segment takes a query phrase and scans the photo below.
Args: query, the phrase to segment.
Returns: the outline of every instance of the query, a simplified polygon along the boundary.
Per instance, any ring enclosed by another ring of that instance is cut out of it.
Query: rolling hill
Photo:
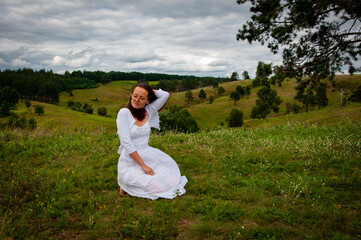
[[[131,81],[115,81],[105,85],[92,89],[73,90],[73,97],[65,92],[61,93],[59,103],[55,105],[37,102],[32,102],[32,105],[39,104],[44,106],[45,114],[40,116],[36,115],[31,108],[27,109],[22,101],[19,103],[15,112],[19,114],[23,114],[28,117],[33,117],[38,122],[38,126],[49,127],[61,125],[68,128],[80,128],[85,126],[115,130],[115,122],[116,115],[119,109],[127,105],[131,88],[137,82]],[[240,110],[244,113],[244,127],[253,127],[264,124],[266,120],[250,119],[250,114],[251,110],[255,105],[259,88],[252,89],[251,94],[248,98],[243,98],[234,105],[233,100],[229,98],[230,93],[235,90],[237,85],[245,86],[251,84],[251,80],[239,80],[241,81],[229,82],[220,84],[226,91],[222,96],[218,96],[215,89],[211,87],[203,87],[207,95],[207,100],[202,100],[198,98],[199,89],[192,90],[195,100],[189,104],[185,102],[185,92],[172,93],[167,105],[179,105],[187,108],[202,129],[211,129],[227,125],[226,120],[232,108],[236,108]],[[361,104],[357,103],[351,103],[343,107],[338,107],[339,103],[338,92],[332,91],[332,87],[328,87],[327,93],[329,100],[329,105],[319,110],[315,107],[310,109],[309,113],[303,112],[298,114],[286,115],[286,102],[292,103],[297,102],[293,99],[296,94],[295,87],[297,84],[295,80],[291,79],[283,82],[282,86],[271,86],[277,92],[283,101],[281,105],[280,112],[276,114],[271,114],[267,124],[277,124],[287,121],[308,121],[318,123],[323,123],[334,122],[345,117],[353,119],[361,119]],[[95,113],[89,114],[74,111],[66,107],[69,100],[76,102],[78,101],[92,105]],[[355,75],[351,76],[337,76],[336,79],[345,79],[352,82],[355,87],[361,83],[361,75]],[[109,117],[97,116],[97,110],[100,107],[107,107]],[[211,104],[207,103],[209,96],[213,96],[215,101]]]

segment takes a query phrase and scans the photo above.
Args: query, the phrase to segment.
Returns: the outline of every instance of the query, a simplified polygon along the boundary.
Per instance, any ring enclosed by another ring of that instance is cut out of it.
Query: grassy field
[[[249,119],[249,113],[254,104],[257,89],[253,89],[250,97],[241,100],[235,105],[245,113],[245,125],[241,128],[230,129],[225,127],[225,119],[234,105],[228,94],[239,85],[248,85],[251,81],[240,81],[221,84],[227,91],[223,96],[217,96],[212,88],[204,88],[207,93],[216,97],[213,104],[196,100],[188,106],[184,100],[184,93],[173,93],[168,105],[176,104],[187,106],[202,128],[202,132],[191,134],[164,133],[151,135],[150,145],[160,149],[173,157],[189,181],[186,186],[186,194],[173,200],[160,199],[156,201],[117,195],[117,168],[119,139],[116,135],[115,116],[119,108],[126,106],[131,88],[136,82],[115,82],[93,89],[73,91],[74,97],[62,92],[59,105],[31,102],[44,105],[44,115],[36,116],[31,106],[28,110],[23,102],[18,103],[16,113],[37,119],[38,127],[33,131],[14,129],[1,129],[0,134],[0,223],[0,239],[336,239],[361,239],[361,140],[361,103],[352,103],[342,108],[338,107],[338,96],[329,89],[328,93],[330,105],[320,110],[312,109],[307,113],[286,115],[283,104],[279,114],[273,114],[268,121]],[[295,81],[287,81],[280,87],[274,87],[285,102],[293,102]],[[71,110],[66,107],[69,100],[92,104],[95,114],[87,114]],[[96,115],[97,107],[107,107],[110,118]],[[359,74],[348,79],[356,84],[361,83],[361,79]],[[194,91],[194,96],[198,95],[199,89]]]
[[[309,123],[288,122],[277,126],[265,126],[250,130],[238,129],[224,129],[193,134],[176,134],[172,133],[152,135],[149,144],[166,152],[176,160],[182,172],[189,180],[186,194],[173,200],[160,199],[155,201],[126,196],[122,197],[117,196],[116,169],[118,157],[116,153],[119,141],[115,133],[102,129],[80,129],[76,131],[60,127],[38,128],[34,131],[14,130],[4,130],[0,132],[1,143],[0,182],[1,239],[288,239],[359,239],[361,235],[360,201],[361,197],[361,122],[344,119],[337,123],[320,126]]]

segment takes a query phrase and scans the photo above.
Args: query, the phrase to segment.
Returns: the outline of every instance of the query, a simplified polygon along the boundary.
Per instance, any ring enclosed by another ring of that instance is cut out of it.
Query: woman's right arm
[[[118,113],[116,121],[117,125],[117,133],[119,137],[121,144],[127,151],[129,153],[136,151],[136,149],[131,139],[130,134],[130,125],[129,121],[131,120],[129,117],[131,113],[130,113],[129,109],[125,108],[122,108]]]
[[[133,159],[134,161],[138,163],[144,172],[149,175],[154,175],[154,173],[153,169],[147,166],[143,161],[139,155],[137,151],[134,152],[130,154],[129,154]]]

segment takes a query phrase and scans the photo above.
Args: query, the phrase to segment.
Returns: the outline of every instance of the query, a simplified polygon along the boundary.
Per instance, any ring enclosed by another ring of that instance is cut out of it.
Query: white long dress
[[[185,176],[181,176],[179,168],[172,158],[158,149],[148,146],[150,131],[151,133],[149,121],[147,121],[142,127],[133,124],[130,128],[130,136],[131,142],[146,165],[153,169],[155,175],[149,175],[145,174],[141,167],[132,159],[125,148],[121,149],[121,154],[118,163],[118,183],[121,188],[130,195],[133,196],[152,199],[163,198],[172,199],[185,193],[184,187],[187,182],[187,178]]]

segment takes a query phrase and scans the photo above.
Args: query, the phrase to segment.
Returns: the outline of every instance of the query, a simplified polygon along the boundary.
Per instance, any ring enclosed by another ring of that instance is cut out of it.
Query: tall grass
[[[0,132],[0,195],[0,238],[29,239],[225,239],[359,239],[361,235],[360,213],[361,181],[361,126],[360,121],[344,119],[335,124],[319,126],[309,123],[290,122],[280,125],[267,125],[252,130],[238,129],[224,129],[194,134],[183,134],[169,133],[151,135],[150,144],[166,152],[176,160],[182,172],[189,180],[186,194],[173,200],[161,199],[154,201],[126,196],[122,197],[117,196],[116,169],[118,158],[116,153],[119,142],[114,132],[101,128],[39,128],[33,132],[29,131],[6,129]]]

